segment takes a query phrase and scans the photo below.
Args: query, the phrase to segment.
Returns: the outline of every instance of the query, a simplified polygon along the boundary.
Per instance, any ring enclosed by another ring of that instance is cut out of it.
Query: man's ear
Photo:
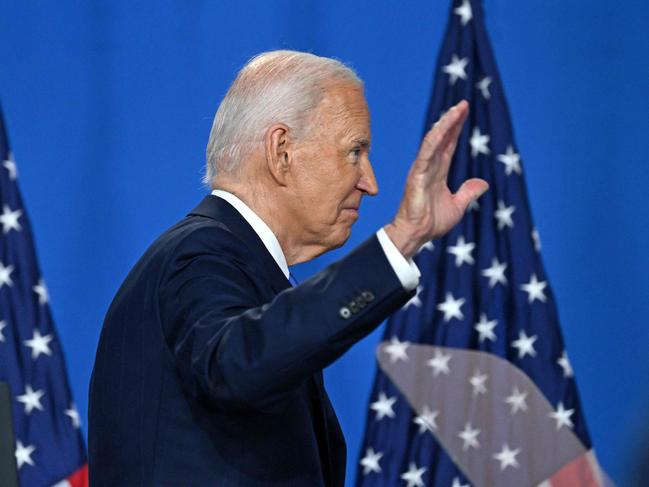
[[[271,176],[282,186],[286,185],[287,178],[292,162],[292,150],[290,133],[289,129],[285,124],[277,123],[268,128],[264,138],[266,161]]]

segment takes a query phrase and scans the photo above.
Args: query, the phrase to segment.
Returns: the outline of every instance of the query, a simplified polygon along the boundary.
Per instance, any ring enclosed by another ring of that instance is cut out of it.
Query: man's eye
[[[361,149],[355,149],[350,152],[351,157],[354,162],[357,162],[360,158],[362,153]]]

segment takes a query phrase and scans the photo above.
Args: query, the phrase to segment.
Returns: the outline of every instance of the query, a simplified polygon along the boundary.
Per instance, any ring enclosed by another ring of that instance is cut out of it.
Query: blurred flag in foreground
[[[6,382],[10,386],[15,440],[15,458],[21,487],[75,487],[88,486],[85,448],[80,431],[80,417],[71,398],[62,351],[51,317],[48,292],[36,259],[30,225],[17,184],[18,172],[10,150],[2,114],[0,110],[0,359],[0,382]]]
[[[455,192],[467,178],[480,177],[489,182],[490,189],[448,235],[421,248],[415,260],[423,275],[415,296],[390,319],[377,353],[379,366],[370,401],[364,444],[360,452],[356,486],[362,487],[391,486],[421,487],[426,486],[565,486],[578,487],[608,485],[596,462],[580,404],[574,376],[561,336],[556,305],[540,255],[541,244],[531,217],[521,161],[515,141],[505,98],[485,28],[480,1],[458,0],[452,2],[449,22],[435,73],[435,85],[426,123],[427,130],[448,108],[463,99],[470,102],[470,111],[450,169],[449,188]]]

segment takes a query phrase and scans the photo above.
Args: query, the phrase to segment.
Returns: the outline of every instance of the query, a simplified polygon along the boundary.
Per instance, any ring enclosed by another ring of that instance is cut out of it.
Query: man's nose
[[[361,176],[357,184],[357,188],[367,194],[374,197],[378,192],[378,185],[375,177],[374,172],[369,159],[365,158],[361,164]]]

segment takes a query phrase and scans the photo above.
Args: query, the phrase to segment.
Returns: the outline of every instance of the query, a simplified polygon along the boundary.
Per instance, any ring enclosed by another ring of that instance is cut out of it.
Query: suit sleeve
[[[165,337],[173,355],[184,386],[192,396],[208,397],[218,409],[267,409],[289,397],[292,389],[303,380],[325,367],[345,352],[350,346],[373,330],[379,323],[405,303],[412,293],[404,290],[377,239],[373,236],[345,257],[295,288],[286,289],[269,302],[259,306],[254,278],[237,255],[235,242],[230,250],[221,248],[217,253],[198,247],[185,249],[173,258],[168,278],[162,284],[160,293],[161,315]]]

